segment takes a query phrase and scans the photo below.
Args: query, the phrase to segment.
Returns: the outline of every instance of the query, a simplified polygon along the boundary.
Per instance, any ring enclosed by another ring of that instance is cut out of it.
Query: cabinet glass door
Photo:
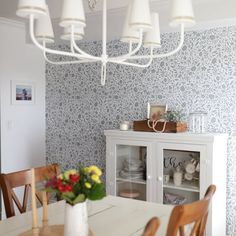
[[[116,194],[117,196],[147,201],[147,184],[146,179],[147,173],[146,175],[147,159],[147,147],[142,146],[122,145],[116,145],[116,170],[115,168],[116,174]]]
[[[200,152],[180,150],[164,149],[163,152],[163,204],[170,204],[175,205],[193,202],[194,201],[199,200],[200,186]]]

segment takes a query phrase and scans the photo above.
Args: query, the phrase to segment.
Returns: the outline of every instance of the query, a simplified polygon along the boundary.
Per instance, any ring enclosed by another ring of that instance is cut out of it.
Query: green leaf
[[[62,196],[65,200],[66,198],[71,200],[72,202],[74,200],[76,196],[75,195],[73,192],[64,192],[66,193],[62,193]]]
[[[66,202],[72,205],[73,205],[73,202],[69,197],[65,196],[62,195],[62,197],[65,201],[66,199]]]
[[[52,187],[49,187],[42,189],[42,191],[46,191],[46,192],[50,193],[55,191]]]
[[[78,195],[80,191],[80,182],[76,183],[73,187],[73,192],[76,194],[74,195]]]
[[[80,194],[74,199],[73,204],[74,205],[78,203],[80,203],[85,201],[85,195],[84,194]]]
[[[104,184],[95,184],[92,188],[90,192],[88,194],[88,198],[91,200],[99,200],[106,196],[104,188]]]

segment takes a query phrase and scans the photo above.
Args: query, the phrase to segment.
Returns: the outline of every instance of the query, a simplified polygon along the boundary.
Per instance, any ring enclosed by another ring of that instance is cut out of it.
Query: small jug
[[[183,175],[180,169],[181,168],[177,168],[173,175],[174,185],[176,186],[180,186],[182,183],[182,179]]]
[[[206,112],[196,111],[198,112],[193,112],[189,114],[189,131],[193,133],[205,133],[206,131],[207,114]]]

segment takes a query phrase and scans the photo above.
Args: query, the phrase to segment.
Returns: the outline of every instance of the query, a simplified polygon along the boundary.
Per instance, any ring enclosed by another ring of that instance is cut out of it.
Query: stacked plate
[[[123,163],[123,167],[121,171],[120,172],[120,177],[128,179],[143,179],[144,164],[143,161],[141,161],[137,159],[131,158],[126,158]]]
[[[164,204],[177,205],[178,205],[186,203],[187,199],[183,196],[182,196],[175,194],[165,192],[163,196],[163,200]]]

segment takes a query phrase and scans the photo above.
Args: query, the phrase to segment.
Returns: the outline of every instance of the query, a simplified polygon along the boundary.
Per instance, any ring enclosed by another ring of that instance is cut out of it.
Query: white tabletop
[[[145,225],[150,218],[154,216],[160,217],[161,225],[158,231],[157,235],[161,236],[165,235],[170,214],[173,207],[154,203],[150,203],[142,201],[134,200],[111,196],[107,196],[102,200],[90,202],[88,204],[89,224],[90,228],[95,236],[134,236],[141,235]],[[0,236],[15,236],[31,228],[31,213],[29,212],[1,221],[0,222]],[[65,202],[63,201],[62,201],[49,205],[49,225],[58,224],[63,224],[64,218],[64,208]],[[39,220],[41,221],[42,210],[40,207],[39,212]]]

